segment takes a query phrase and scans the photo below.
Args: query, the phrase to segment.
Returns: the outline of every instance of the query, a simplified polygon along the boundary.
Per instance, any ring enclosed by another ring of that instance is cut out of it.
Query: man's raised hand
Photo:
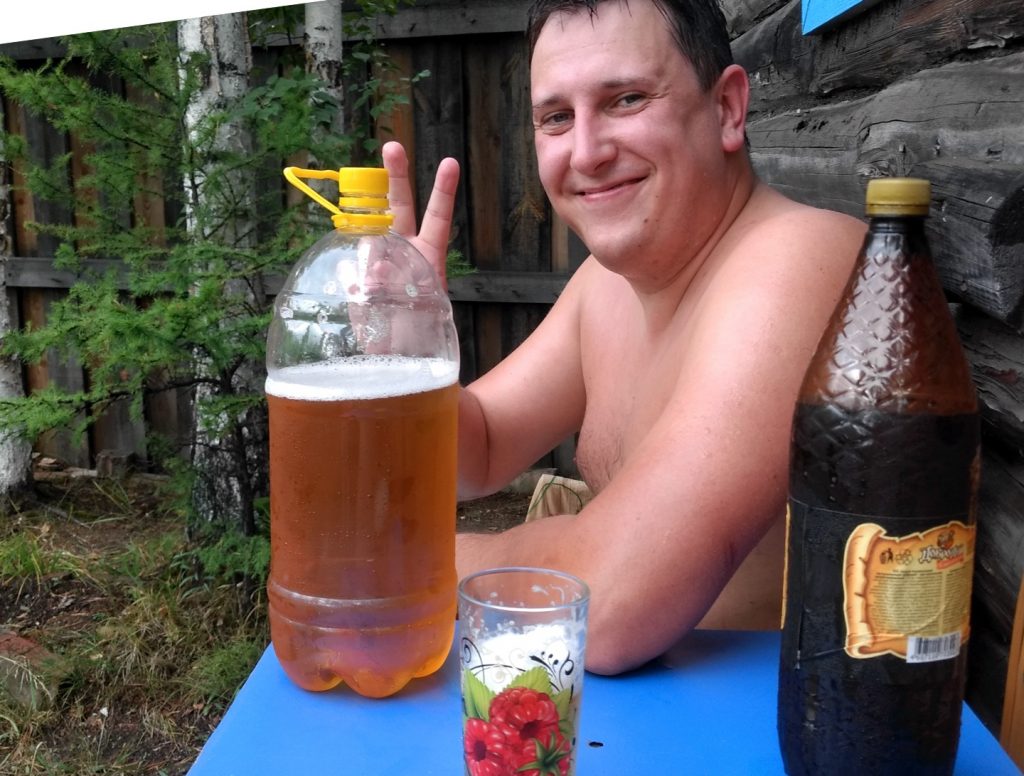
[[[390,208],[394,216],[393,229],[412,243],[427,259],[437,272],[445,288],[448,284],[445,270],[448,244],[460,171],[458,162],[451,158],[444,158],[438,166],[432,191],[425,211],[422,225],[417,233],[415,204],[408,175],[408,158],[404,148],[400,143],[392,141],[385,144],[382,149],[383,163],[389,174]]]

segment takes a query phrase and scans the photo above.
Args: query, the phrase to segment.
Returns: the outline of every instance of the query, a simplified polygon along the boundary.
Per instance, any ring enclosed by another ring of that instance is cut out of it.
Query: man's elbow
[[[650,628],[604,627],[598,626],[590,628],[588,632],[585,661],[586,670],[592,673],[603,675],[615,675],[639,667],[664,652],[671,644],[673,640],[658,639]]]

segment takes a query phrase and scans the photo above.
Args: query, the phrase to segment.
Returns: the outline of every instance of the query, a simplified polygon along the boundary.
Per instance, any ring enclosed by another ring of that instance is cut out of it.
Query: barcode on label
[[[960,631],[936,637],[908,637],[908,645],[906,661],[910,663],[919,663],[937,661],[952,658],[959,655],[961,644],[961,634]]]

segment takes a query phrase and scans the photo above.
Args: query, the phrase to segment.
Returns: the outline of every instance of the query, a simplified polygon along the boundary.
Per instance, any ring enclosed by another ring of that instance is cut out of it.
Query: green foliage
[[[50,547],[46,540],[48,530],[45,524],[36,532],[24,531],[14,533],[0,541],[0,582],[4,587],[28,580],[34,580],[37,585],[47,576],[62,574],[70,574],[83,578],[89,578],[88,565],[65,551]]]
[[[230,702],[242,683],[252,670],[265,648],[265,644],[261,641],[242,638],[218,645],[201,656],[189,672],[187,679],[188,691],[196,700]]]
[[[194,549],[178,558],[177,562],[183,566],[188,565],[195,569],[194,582],[208,584],[233,584],[243,581],[262,589],[266,584],[269,569],[270,549],[269,539],[266,533],[246,536],[236,531],[226,531],[211,542],[200,543]]]
[[[397,77],[373,31],[372,16],[394,13],[401,0],[361,0],[344,22],[355,43],[346,45],[345,76],[353,104],[365,107],[370,120],[355,121],[343,137],[320,131],[340,108],[322,82],[302,69],[300,52],[278,72],[255,74],[248,92],[234,103],[221,101],[191,129],[183,119],[201,87],[209,64],[207,56],[180,57],[173,23],[66,37],[67,56],[28,70],[0,58],[0,93],[76,140],[78,172],[71,188],[71,153],[58,156],[45,166],[33,162],[23,139],[0,131],[0,146],[8,160],[17,162],[32,196],[56,203],[75,215],[71,224],[35,223],[30,227],[58,241],[54,266],[79,273],[81,280],[48,309],[46,325],[13,333],[0,344],[0,354],[32,365],[46,360],[76,361],[89,367],[85,387],[72,392],[52,385],[25,398],[0,400],[0,426],[31,438],[51,429],[68,429],[80,437],[112,401],[127,400],[134,417],[142,415],[146,397],[177,388],[195,388],[197,439],[226,447],[242,438],[249,449],[235,451],[233,470],[248,476],[249,512],[265,492],[265,409],[260,375],[270,309],[262,278],[285,273],[307,246],[330,227],[325,214],[308,207],[284,208],[279,171],[288,159],[307,152],[337,168],[378,145],[372,139],[376,117],[387,115],[403,98],[393,87]],[[260,44],[271,35],[291,34],[301,17],[301,6],[250,14],[253,38]],[[148,459],[188,480],[193,476],[170,440],[148,439]],[[222,138],[242,128],[252,141],[234,148]],[[182,509],[188,511],[192,490],[181,486]]]
[[[394,15],[401,6],[413,6],[416,0],[357,0],[359,11],[345,14],[346,59],[343,63],[343,74],[349,90],[353,109],[358,114],[349,122],[353,128],[353,138],[362,138],[361,148],[353,148],[353,154],[366,153],[375,163],[379,161],[380,141],[374,137],[374,130],[391,130],[384,122],[398,106],[407,102],[403,89],[429,76],[429,71],[424,70],[407,77],[398,77],[396,68],[389,58],[385,47],[374,35],[375,17]]]
[[[464,256],[461,251],[453,249],[449,251],[446,257],[446,274],[448,279],[466,276],[475,273],[476,269]]]

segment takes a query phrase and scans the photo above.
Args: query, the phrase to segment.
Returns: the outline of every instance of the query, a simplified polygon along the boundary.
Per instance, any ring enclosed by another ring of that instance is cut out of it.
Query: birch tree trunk
[[[17,429],[0,428],[0,496],[9,496],[25,489],[30,485],[31,442],[19,434]],[[0,341],[15,325],[12,313],[11,297],[7,285],[7,262],[12,252],[12,221],[10,207],[9,165],[0,157]],[[21,369],[18,363],[6,358],[0,358],[0,399],[23,397]],[[3,125],[3,111],[0,105],[0,125]]]
[[[238,13],[180,21],[178,25],[178,42],[183,58],[206,56],[202,85],[189,104],[185,119],[194,160],[186,177],[186,215],[191,239],[242,249],[253,247],[256,215],[255,172],[250,164],[225,164],[224,158],[243,160],[252,156],[252,139],[242,120],[231,118],[230,108],[244,97],[249,87],[251,53],[246,14]],[[194,402],[194,436],[191,458],[196,479],[192,494],[193,509],[199,519],[232,522],[249,535],[255,530],[254,499],[267,488],[266,410],[250,408],[241,415],[208,411],[209,402],[263,391],[265,366],[250,359],[240,359],[226,367],[215,367],[206,355],[199,353],[196,367],[200,382]],[[256,312],[266,307],[266,296],[259,273],[250,277],[225,281],[225,296],[230,306]]]
[[[314,130],[311,147],[316,149],[327,137],[343,135],[345,126],[344,103],[345,99],[342,68],[343,50],[343,21],[341,0],[329,0],[325,2],[306,3],[304,7],[304,42],[307,72],[319,78],[324,84],[324,91],[333,99],[337,106],[329,124],[320,124]],[[336,159],[319,159],[315,151],[310,150],[303,163],[312,169],[321,169],[339,165],[340,161]],[[332,201],[338,198],[338,189],[327,181],[309,181],[323,197]],[[319,215],[320,206],[306,199],[305,205],[311,214]]]
[[[305,43],[307,71],[321,79],[325,85],[325,91],[334,99],[338,106],[329,126],[318,127],[319,132],[339,135],[344,132],[344,91],[342,65],[343,53],[343,21],[341,0],[330,0],[326,2],[306,3],[305,8]]]

